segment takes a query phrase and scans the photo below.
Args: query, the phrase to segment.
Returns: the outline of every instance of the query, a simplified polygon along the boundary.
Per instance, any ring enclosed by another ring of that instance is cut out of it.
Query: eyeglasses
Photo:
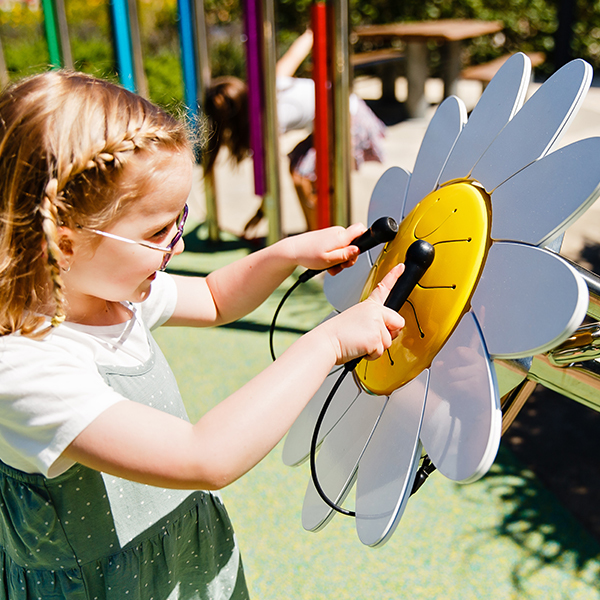
[[[99,235],[115,240],[138,245],[163,252],[164,256],[162,263],[159,270],[164,271],[173,254],[173,250],[183,235],[184,226],[188,215],[188,206],[186,204],[176,221],[177,232],[171,241],[167,246],[161,246],[143,241],[137,241],[104,231],[82,226],[78,227]]]

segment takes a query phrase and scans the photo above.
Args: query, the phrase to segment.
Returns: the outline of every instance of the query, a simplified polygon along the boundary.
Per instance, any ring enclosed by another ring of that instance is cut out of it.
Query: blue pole
[[[190,119],[193,123],[198,117],[198,106],[196,56],[194,40],[194,17],[193,6],[191,0],[178,0],[178,15],[182,65],[183,73],[185,102]]]
[[[136,84],[135,80],[133,59],[127,0],[110,0],[113,33],[118,74],[122,86],[131,91],[136,91]]]

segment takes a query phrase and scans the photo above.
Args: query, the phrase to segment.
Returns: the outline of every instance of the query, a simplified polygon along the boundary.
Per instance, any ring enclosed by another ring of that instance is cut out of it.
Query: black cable
[[[276,324],[277,317],[283,305],[287,299],[293,292],[303,281],[300,277],[286,292],[280,302],[275,312],[270,326],[269,335],[269,344],[271,356],[273,361],[275,361],[276,357],[274,349],[274,335]]]
[[[354,367],[352,365],[355,361],[346,364],[341,374],[330,391],[328,396],[318,416],[313,433],[310,450],[310,467],[312,480],[316,490],[320,497],[329,507],[346,516],[355,517],[356,513],[343,508],[339,506],[327,496],[318,479],[316,468],[316,451],[320,429],[326,413],[334,397],[342,383],[345,377]]]
[[[405,262],[405,269],[390,291],[383,305],[394,310],[399,311],[416,285],[433,261],[435,253],[433,246],[424,240],[417,240],[411,244],[407,250]],[[346,516],[356,516],[355,512],[346,510],[335,504],[326,494],[319,483],[316,471],[316,452],[319,432],[326,413],[345,376],[355,368],[365,356],[354,359],[344,364],[344,370],[330,391],[317,419],[313,433],[310,450],[310,464],[312,480],[316,490],[321,498],[329,507]],[[417,473],[415,482],[411,495],[417,491],[435,468],[427,456]]]

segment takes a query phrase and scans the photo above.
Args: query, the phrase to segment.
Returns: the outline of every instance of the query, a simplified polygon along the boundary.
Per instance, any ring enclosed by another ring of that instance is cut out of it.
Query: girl
[[[358,248],[348,245],[365,227],[334,228],[286,239],[203,278],[174,277],[162,272],[172,255],[180,253],[192,173],[192,152],[183,127],[159,108],[118,86],[77,73],[50,72],[15,83],[0,98],[0,303],[0,543],[3,598],[138,599],[246,598],[247,593],[235,538],[219,495],[210,491],[225,487],[253,467],[276,445],[333,366],[362,355],[380,356],[404,324],[401,317],[381,304],[402,268],[394,270],[367,301],[305,334],[272,365],[194,424],[189,424],[172,374],[148,330],[163,325],[210,326],[232,321],[253,310],[297,267],[326,268],[355,261]]]
[[[213,125],[214,131],[208,141],[206,168],[207,172],[213,171],[218,152],[223,145],[228,148],[235,163],[241,162],[248,154],[250,147],[250,132],[248,122],[248,91],[245,83],[234,77],[222,77],[214,80],[207,92],[205,110]],[[297,38],[276,64],[277,115],[280,133],[310,128],[315,118],[315,87],[312,79],[293,77],[312,48],[313,36],[310,28]],[[383,139],[385,135],[385,126],[361,98],[354,94],[350,94],[349,105],[351,120],[351,132],[353,167],[357,168],[365,161],[383,162]],[[309,230],[317,230],[316,193],[316,152],[313,146],[313,139],[311,133],[288,154],[292,179]],[[263,217],[263,205],[245,227],[245,236],[257,226]]]

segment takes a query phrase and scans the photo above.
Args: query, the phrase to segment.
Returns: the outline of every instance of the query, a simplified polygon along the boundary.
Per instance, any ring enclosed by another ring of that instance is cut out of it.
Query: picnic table
[[[353,30],[359,39],[382,40],[388,41],[401,40],[406,43],[406,73],[408,88],[406,106],[409,117],[423,117],[427,106],[424,93],[428,72],[428,60],[427,43],[432,40],[444,45],[444,55],[442,76],[444,85],[444,97],[455,94],[461,70],[461,44],[465,40],[501,32],[504,24],[499,21],[491,21],[467,19],[447,19],[426,21],[390,23],[392,24],[358,26]],[[395,98],[384,98],[388,100],[395,100]],[[393,90],[393,85],[387,88]]]

